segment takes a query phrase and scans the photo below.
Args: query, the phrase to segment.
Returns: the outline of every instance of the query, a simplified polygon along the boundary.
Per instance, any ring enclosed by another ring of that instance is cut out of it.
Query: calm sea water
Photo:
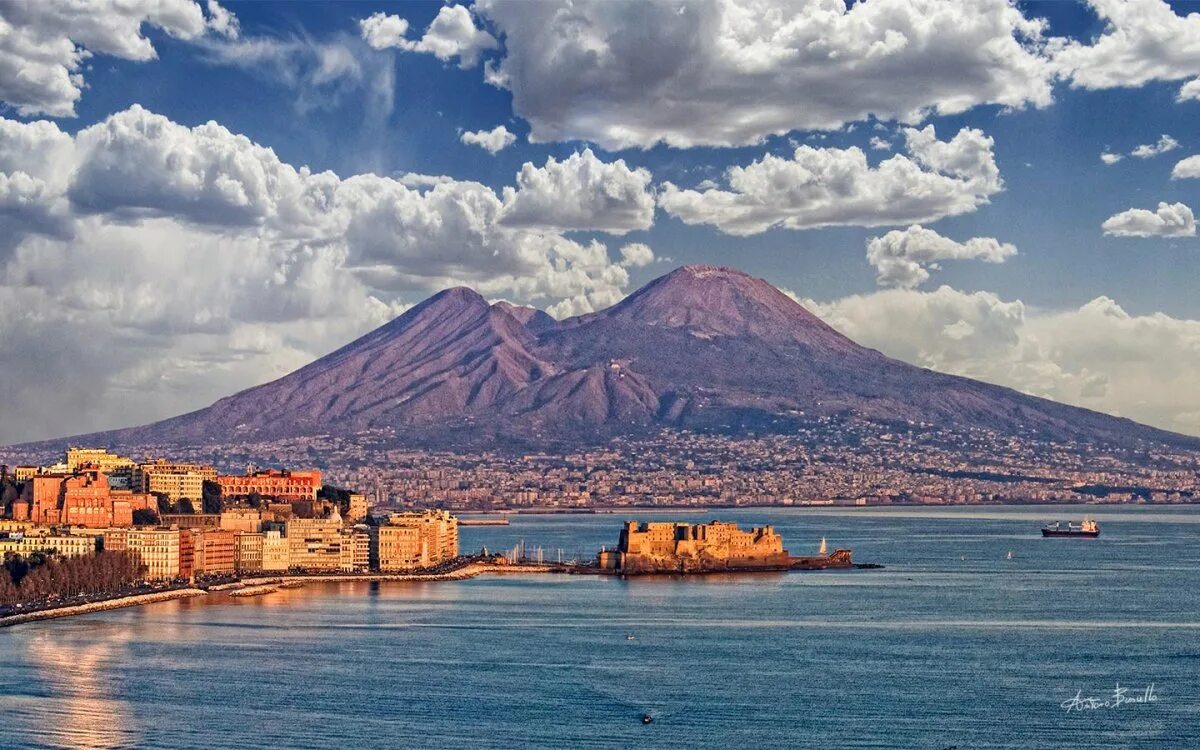
[[[719,515],[744,524],[774,523],[793,553],[814,552],[822,536],[887,570],[629,580],[562,576],[487,577],[463,582],[311,585],[250,600],[211,596],[0,630],[0,747],[327,748],[523,747],[1188,748],[1200,746],[1200,508],[1090,509],[1104,529],[1096,541],[1041,539],[1041,522],[1082,518],[1084,508],[746,510]],[[547,558],[614,542],[623,516],[520,517],[510,526],[463,529],[463,548],[543,545]],[[1068,713],[1061,704],[1076,696],[1111,699],[1117,683],[1139,695],[1152,683],[1156,702]],[[708,520],[712,514],[670,514],[669,518]]]

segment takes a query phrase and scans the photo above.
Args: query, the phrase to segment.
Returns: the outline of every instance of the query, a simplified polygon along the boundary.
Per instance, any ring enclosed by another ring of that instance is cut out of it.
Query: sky
[[[766,278],[854,340],[902,360],[1200,436],[1200,257],[1193,208],[1200,210],[1200,4],[1141,0],[1009,3],[1004,0],[893,0],[782,2],[775,0],[478,0],[474,4],[156,0],[0,2],[0,444],[145,423],[208,405],[222,396],[279,377],[373,329],[442,288],[468,284],[489,298],[536,305],[561,318],[609,306],[651,279],[689,262],[726,264]]]

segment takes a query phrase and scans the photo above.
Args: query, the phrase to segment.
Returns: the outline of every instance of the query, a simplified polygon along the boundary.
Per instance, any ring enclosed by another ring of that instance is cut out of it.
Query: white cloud
[[[1196,228],[1193,212],[1188,206],[1182,203],[1169,204],[1160,202],[1156,211],[1132,208],[1111,217],[1101,225],[1105,235],[1132,237],[1188,237],[1195,236]]]
[[[649,189],[651,174],[646,169],[628,167],[624,160],[606,163],[597,158],[590,148],[559,161],[549,157],[543,168],[526,162],[518,174],[516,188],[504,188],[504,212],[501,220],[506,226],[559,230],[597,230],[619,235],[638,229],[648,229],[653,223],[655,201]]]
[[[1101,152],[1100,157],[1101,161],[1106,165],[1113,165],[1121,161],[1124,157],[1120,154],[1109,152]]]
[[[622,258],[621,265],[627,267],[642,267],[651,264],[655,259],[653,251],[650,247],[643,243],[631,243],[620,247],[620,254]]]
[[[894,230],[880,237],[870,238],[867,242],[867,261],[877,270],[877,284],[912,289],[929,279],[929,268],[938,268],[938,262],[946,260],[978,260],[990,263],[1002,263],[1017,253],[1016,246],[992,238],[978,237],[960,243],[940,235],[934,231],[915,224],[904,230]]]
[[[490,153],[495,154],[516,142],[516,136],[507,130],[504,125],[499,125],[489,131],[482,130],[463,132],[460,136],[460,140],[463,144],[479,146]]]
[[[1195,155],[1181,160],[1172,168],[1171,179],[1181,179],[1200,178],[1200,155]]]
[[[1130,154],[1131,156],[1144,159],[1148,158],[1172,151],[1180,147],[1179,142],[1169,135],[1163,134],[1155,144],[1143,144],[1136,147]]]
[[[409,22],[401,17],[378,12],[359,22],[362,36],[374,49],[394,48],[406,51],[430,53],[445,62],[459,57],[459,66],[464,69],[474,67],[483,53],[498,47],[498,42],[491,34],[477,26],[469,8],[458,5],[448,5],[441,8],[437,16],[420,39],[410,39],[406,36],[409,26]]]
[[[360,21],[360,31],[363,39],[374,49],[385,49],[390,47],[405,48],[407,44],[413,43],[405,38],[409,27],[409,21],[399,16],[376,12],[369,17]]]
[[[951,141],[938,141],[932,125],[920,130],[904,129],[908,155],[894,155],[871,168],[862,149],[815,148],[802,144],[789,160],[769,154],[745,167],[731,167],[725,175],[730,189],[685,190],[665,182],[658,202],[667,212],[689,224],[712,224],[727,234],[752,235],[774,227],[802,229],[830,226],[878,226],[926,222],[973,211],[1004,187],[992,151],[993,140],[977,130],[964,127]]]
[[[1181,103],[1187,101],[1195,101],[1200,100],[1200,77],[1183,84],[1179,90],[1176,101]]]
[[[677,147],[751,144],[792,130],[835,129],[870,116],[915,124],[930,114],[956,114],[985,103],[1007,107],[1046,106],[1052,102],[1050,67],[1040,53],[1044,21],[1027,18],[1006,0],[899,0],[846,4],[837,0],[801,3],[785,0],[626,3],[584,0],[567,5],[512,0],[479,0],[475,10],[494,24],[505,39],[505,55],[498,67],[488,67],[488,81],[512,90],[514,112],[531,123],[531,141],[590,140],[612,150],[665,143]]]
[[[85,63],[94,55],[101,54],[132,61],[155,60],[156,52],[149,38],[143,34],[143,27],[152,26],[176,38],[194,40],[204,34],[207,27],[228,35],[236,26],[236,19],[213,1],[209,6],[212,16],[207,23],[200,4],[191,0],[129,0],[96,4],[73,2],[69,0],[39,0],[35,2],[8,2],[0,6],[0,99],[25,117],[43,114],[58,117],[72,117],[85,84],[84,75]]]
[[[231,39],[237,39],[240,34],[240,24],[236,16],[223,7],[215,0],[207,0],[206,6],[208,13],[207,27],[219,35]]]
[[[1195,387],[1194,373],[1200,369],[1200,321],[1177,319],[1158,313],[1134,317],[1108,297],[1099,297],[1076,309],[1049,311],[1032,309],[1018,300],[1006,301],[989,292],[964,293],[945,286],[933,291],[889,290],[822,303],[801,300],[808,308],[857,342],[914,364],[1012,387],[1027,393],[1127,417],[1171,430],[1200,434],[1200,390]]]
[[[483,184],[422,175],[341,177],[283,163],[273,151],[212,122],[190,128],[136,106],[69,136],[47,121],[24,123],[0,119],[0,225],[10,245],[0,253],[0,349],[29,353],[0,370],[0,399],[11,407],[0,422],[0,441],[33,439],[166,417],[282,374],[390,318],[415,299],[445,287],[468,283],[487,295],[553,303],[549,309],[562,314],[584,313],[619,301],[630,281],[626,267],[644,256],[626,250],[615,263],[603,242],[578,242],[544,226],[535,231],[502,223],[506,199]],[[574,177],[575,207],[553,219],[560,222],[572,215],[608,225],[631,221],[612,194],[593,202],[582,191],[607,189],[606,175],[649,181],[649,174],[597,162]],[[587,218],[581,207],[603,211]]]
[[[1090,0],[1090,5],[1105,24],[1104,32],[1089,42],[1056,39],[1051,51],[1054,66],[1060,75],[1069,79],[1072,86],[1088,89],[1106,89],[1118,87],[1137,87],[1153,81],[1172,81],[1200,75],[1200,14],[1179,15],[1163,0]]]
[[[875,136],[871,136],[869,143],[870,147],[875,150],[891,150],[892,144],[888,140]]]

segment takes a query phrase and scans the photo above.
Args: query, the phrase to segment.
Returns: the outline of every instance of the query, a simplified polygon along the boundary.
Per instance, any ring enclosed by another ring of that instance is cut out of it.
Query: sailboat
[[[1012,560],[1014,556],[1012,550],[1009,550],[1007,554],[1007,558],[1008,560]]]
[[[822,537],[819,550],[819,555],[827,555],[827,547],[826,538]]]

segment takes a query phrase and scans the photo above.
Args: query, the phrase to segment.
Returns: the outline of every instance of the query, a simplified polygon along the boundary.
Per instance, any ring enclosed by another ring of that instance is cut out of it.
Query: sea
[[[511,526],[462,528],[462,549],[541,549],[544,559],[572,558],[614,544],[625,519],[703,521],[716,519],[776,527],[792,554],[814,554],[822,539],[884,569],[623,579],[581,575],[503,575],[454,582],[313,584],[260,597],[209,596],[0,629],[0,747],[7,748],[744,748],[1072,748],[1200,748],[1200,507],[1016,506],[932,508],[804,508],[513,517]],[[1081,519],[1088,514],[1100,521],[1101,539],[1043,539],[1039,528],[1048,521]]]

